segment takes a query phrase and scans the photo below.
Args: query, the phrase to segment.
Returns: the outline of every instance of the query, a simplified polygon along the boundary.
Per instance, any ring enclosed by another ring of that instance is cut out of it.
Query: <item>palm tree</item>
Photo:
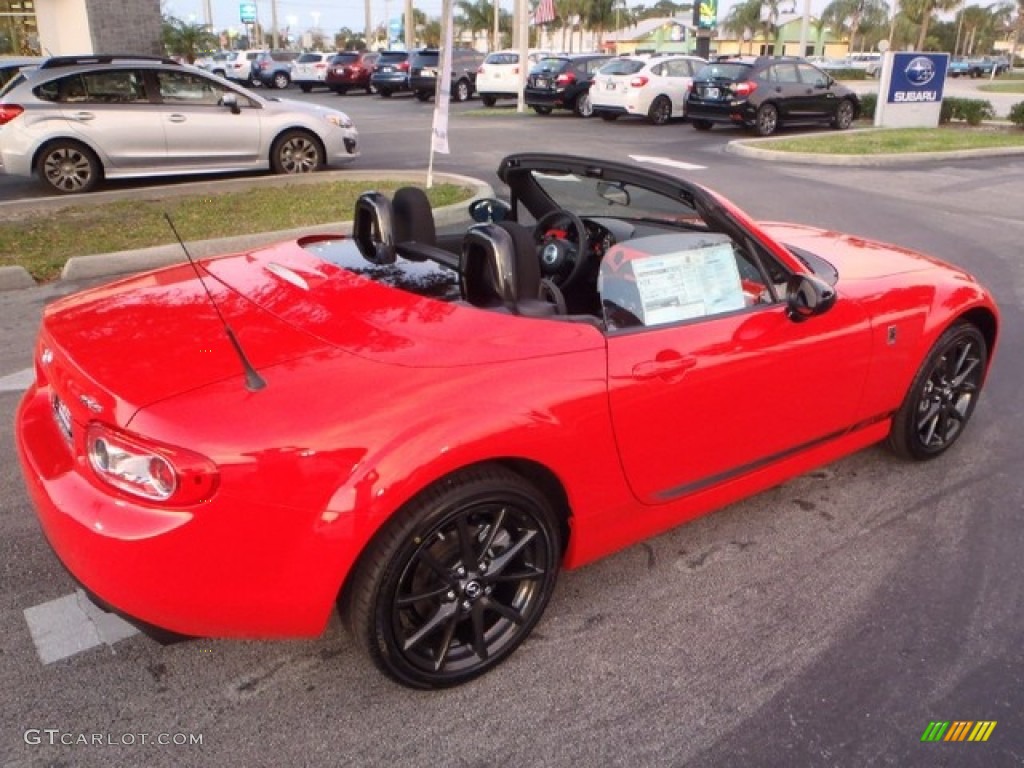
[[[165,16],[162,23],[162,38],[164,46],[171,55],[182,57],[191,65],[200,53],[214,49],[218,46],[220,40],[206,26],[194,23],[189,23],[171,16]]]
[[[472,36],[473,43],[475,44],[478,34],[482,32],[485,38],[492,27],[494,15],[494,4],[488,0],[458,0],[456,7],[460,13],[456,15],[456,23],[459,30],[469,30]]]
[[[869,27],[877,25],[880,19],[888,19],[889,5],[883,0],[834,0],[822,11],[822,19],[827,21],[828,25],[837,30],[848,34],[850,51],[854,50],[856,37],[864,27]],[[862,38],[860,50],[866,49]]]
[[[921,51],[925,49],[929,26],[935,13],[953,10],[960,4],[962,0],[901,0],[901,13],[909,20],[918,25],[918,35],[915,50]]]
[[[752,35],[756,30],[761,29],[766,43],[770,45],[775,35],[775,28],[774,21],[777,17],[778,9],[778,0],[768,0],[763,4],[769,6],[772,12],[767,21],[762,21],[762,0],[746,0],[744,2],[734,5],[721,24],[722,29],[731,32],[741,38],[748,32]],[[753,40],[749,44],[752,52]]]

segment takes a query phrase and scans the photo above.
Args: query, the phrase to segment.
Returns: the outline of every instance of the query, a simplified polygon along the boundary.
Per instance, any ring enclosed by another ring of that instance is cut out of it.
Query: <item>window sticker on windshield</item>
[[[717,244],[685,251],[637,259],[631,262],[641,302],[641,320],[645,326],[657,325],[736,310],[745,307],[744,296],[734,253],[731,244]]]

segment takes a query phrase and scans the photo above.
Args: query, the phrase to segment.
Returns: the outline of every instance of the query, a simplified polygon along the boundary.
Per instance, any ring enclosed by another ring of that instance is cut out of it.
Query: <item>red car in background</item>
[[[677,177],[607,160],[522,153],[504,158],[497,172],[514,204],[482,199],[470,207],[479,224],[457,235],[437,237],[426,195],[416,187],[358,198],[352,237],[319,235],[143,274],[59,300],[46,308],[35,352],[35,377],[18,410],[16,432],[22,470],[47,538],[70,572],[100,601],[144,622],[184,634],[241,637],[309,636],[322,632],[337,604],[355,641],[385,673],[409,687],[435,688],[459,684],[493,669],[531,633],[549,601],[560,569],[579,566],[881,440],[910,460],[938,458],[959,441],[980,397],[998,337],[999,314],[990,293],[965,271],[908,249],[803,225],[755,222],[723,197]]]
[[[371,83],[370,79],[373,69],[379,59],[379,53],[353,51],[336,54],[328,63],[325,83],[330,89],[339,94],[343,94],[352,89],[363,89],[371,95],[377,91]]]

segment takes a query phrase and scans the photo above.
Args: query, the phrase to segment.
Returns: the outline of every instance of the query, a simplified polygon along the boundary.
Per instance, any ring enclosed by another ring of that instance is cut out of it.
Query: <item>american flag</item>
[[[533,21],[535,25],[547,24],[555,20],[556,14],[554,0],[541,0],[535,11]]]

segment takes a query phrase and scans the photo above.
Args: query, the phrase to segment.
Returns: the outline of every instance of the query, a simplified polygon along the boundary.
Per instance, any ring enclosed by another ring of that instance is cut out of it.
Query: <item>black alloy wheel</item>
[[[757,110],[756,117],[756,130],[759,135],[764,136],[772,135],[778,129],[778,112],[775,106],[771,104],[764,104]]]
[[[651,124],[658,126],[667,124],[671,118],[672,106],[670,99],[663,95],[657,97],[650,106],[648,113],[648,119]]]
[[[894,418],[888,442],[896,453],[907,458],[922,460],[934,458],[948,450],[962,433],[975,408],[980,392],[987,364],[987,345],[981,332],[971,323],[963,322],[949,328],[937,341],[916,376],[901,407]]]
[[[482,466],[464,470],[428,489],[395,515],[360,561],[340,604],[350,630],[381,670],[401,684],[426,689],[459,685],[488,671],[509,656],[529,634],[541,616],[553,591],[562,554],[560,526],[547,499],[523,477],[503,467]]]

